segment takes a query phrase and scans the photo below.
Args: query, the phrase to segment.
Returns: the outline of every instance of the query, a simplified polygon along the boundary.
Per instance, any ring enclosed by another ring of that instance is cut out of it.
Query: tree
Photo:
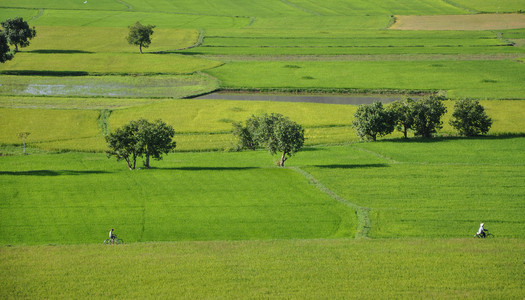
[[[23,141],[23,153],[26,154],[26,138],[32,133],[28,132],[20,132],[19,134],[18,132],[18,137],[22,139]]]
[[[234,133],[239,139],[239,148],[255,150],[256,146],[265,147],[274,156],[277,152],[282,153],[281,158],[279,162],[279,166],[284,167],[286,160],[300,150],[304,144],[304,130],[302,126],[282,115],[273,113],[269,115],[267,114],[253,116],[246,121],[246,127],[242,127],[240,123],[234,124]]]
[[[370,140],[376,141],[378,135],[383,136],[393,132],[394,128],[394,117],[392,112],[384,109],[381,102],[377,101],[369,105],[360,105],[354,115],[353,125],[358,136],[362,139],[366,138]]]
[[[427,98],[419,99],[412,105],[413,115],[413,128],[415,136],[421,136],[425,138],[432,137],[432,134],[438,132],[436,131],[442,128],[442,123],[441,118],[446,112],[446,108],[442,102],[442,101],[437,98],[433,97],[429,97]]]
[[[412,129],[413,123],[413,112],[412,107],[414,100],[410,98],[405,98],[405,99],[392,102],[388,107],[389,111],[393,114],[394,121],[396,129],[404,134],[405,140],[407,137],[408,130]]]
[[[132,120],[130,123],[119,128],[113,133],[106,136],[106,140],[110,149],[106,152],[108,157],[115,156],[117,159],[117,161],[124,160],[126,161],[129,169],[134,170],[136,166],[136,159],[140,156],[140,152],[137,146],[138,140],[136,136],[136,132],[138,131],[136,123]]]
[[[132,170],[136,168],[136,161],[138,157],[145,156],[144,167],[150,169],[150,156],[158,160],[162,159],[162,155],[168,153],[176,147],[176,143],[172,139],[175,133],[173,128],[160,120],[151,123],[143,118],[137,121],[130,121],[130,123],[120,128],[106,136],[106,140],[110,149],[107,152],[108,157],[115,156],[117,161],[122,160],[126,161],[129,169]]]
[[[19,46],[24,47],[29,46],[30,42],[28,41],[36,36],[36,32],[35,27],[30,28],[27,22],[24,21],[22,17],[18,17],[13,19],[8,19],[2,22],[1,23],[6,35],[8,43],[15,46],[15,53],[19,51]]]
[[[5,33],[0,31],[0,63],[3,63],[13,58],[13,54],[10,49],[7,38],[5,34]]]
[[[451,119],[449,122],[461,135],[470,136],[475,136],[481,134],[486,134],[489,130],[492,124],[492,119],[488,117],[483,106],[481,106],[477,100],[471,100],[465,99],[456,101],[454,105],[454,111]]]
[[[148,48],[151,43],[151,36],[153,32],[154,25],[149,25],[143,26],[140,22],[136,22],[133,26],[129,26],[130,31],[127,40],[130,45],[138,45],[141,55],[143,52],[142,47]]]
[[[160,120],[158,120],[153,123],[148,122],[147,120],[142,119],[137,122],[138,130],[137,134],[138,140],[138,148],[145,157],[144,167],[149,170],[150,166],[150,156],[157,160],[161,160],[163,154],[167,154],[176,147],[176,143],[173,139],[175,132],[173,128]]]

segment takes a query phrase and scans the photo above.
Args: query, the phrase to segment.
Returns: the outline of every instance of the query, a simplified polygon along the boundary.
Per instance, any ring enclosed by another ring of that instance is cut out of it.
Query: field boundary
[[[311,174],[307,172],[299,167],[291,167],[289,168],[300,174],[307,179],[309,183],[313,185],[319,190],[342,204],[355,210],[358,222],[355,235],[355,239],[362,239],[369,238],[369,232],[371,228],[371,223],[369,214],[370,208],[360,206],[345,199],[341,197],[327,187],[318,180]]]

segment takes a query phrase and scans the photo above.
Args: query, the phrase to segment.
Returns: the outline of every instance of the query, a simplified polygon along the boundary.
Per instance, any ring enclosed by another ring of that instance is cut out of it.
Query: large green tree
[[[304,144],[304,130],[302,126],[286,117],[280,114],[273,114],[252,115],[246,122],[245,128],[240,123],[234,124],[234,135],[238,137],[239,141],[239,148],[251,149],[254,150],[258,147],[264,147],[273,155],[280,152],[281,156],[279,162],[279,166],[284,167],[286,160],[300,150]]]
[[[108,157],[115,156],[117,161],[122,160],[126,161],[129,169],[132,170],[136,168],[136,160],[140,157],[145,157],[144,164],[145,168],[150,168],[150,156],[158,160],[162,159],[162,155],[168,153],[176,147],[175,141],[173,141],[174,129],[170,126],[160,120],[158,120],[152,123],[144,119],[140,119],[134,122],[134,120],[106,136],[106,140],[109,148],[107,152]]]
[[[446,108],[441,100],[435,97],[431,97],[423,98],[418,100],[412,105],[413,115],[413,129],[415,135],[427,138],[432,137],[432,135],[442,128],[442,123],[441,118],[447,112]]]
[[[35,27],[29,27],[28,23],[20,17],[12,19],[7,19],[6,21],[0,22],[7,38],[8,43],[15,46],[15,52],[19,52],[19,47],[27,47],[31,43],[28,41],[36,36],[36,32]]]
[[[148,169],[150,168],[150,157],[151,157],[157,160],[161,160],[163,154],[167,154],[176,147],[176,143],[173,139],[175,132],[173,128],[160,120],[156,120],[155,122],[151,123],[144,119],[140,119],[137,123],[138,130],[137,135],[138,141],[137,147],[141,154],[145,156],[144,167]]]
[[[133,26],[129,26],[129,34],[127,38],[128,43],[132,45],[139,45],[139,50],[141,54],[143,53],[142,48],[148,48],[151,43],[151,36],[153,32],[154,25],[143,25],[139,22],[136,22]]]
[[[486,134],[489,130],[492,124],[492,119],[487,115],[483,106],[476,100],[465,99],[456,101],[454,105],[454,111],[451,119],[449,122],[461,135],[470,136],[475,136],[481,134]]]
[[[3,63],[13,58],[13,54],[10,49],[7,38],[5,34],[5,33],[0,31],[0,63]]]
[[[392,133],[395,125],[394,121],[394,117],[392,112],[384,108],[382,102],[377,101],[369,105],[360,105],[354,115],[354,119],[352,123],[358,136],[362,139],[366,139],[376,141],[378,135],[383,136]]]

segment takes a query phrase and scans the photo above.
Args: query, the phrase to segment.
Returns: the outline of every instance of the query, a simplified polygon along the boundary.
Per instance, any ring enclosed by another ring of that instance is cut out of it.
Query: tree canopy
[[[394,119],[396,129],[404,134],[404,138],[407,138],[408,131],[412,128],[414,120],[413,117],[413,108],[414,100],[410,98],[405,98],[405,99],[392,102],[388,107],[388,110],[391,112]]]
[[[176,142],[172,140],[175,132],[173,128],[160,120],[158,120],[152,123],[144,119],[140,119],[137,121],[131,121],[127,124],[106,136],[106,140],[110,149],[107,152],[108,157],[115,156],[118,161],[125,160],[130,170],[136,169],[136,159],[145,156],[144,168],[150,168],[150,156],[157,160],[162,159],[162,155],[168,153],[176,147]]]
[[[19,47],[27,47],[31,43],[28,41],[36,36],[36,32],[35,27],[29,27],[28,23],[19,17],[12,19],[8,19],[5,21],[1,22],[2,27],[5,33],[8,43],[15,46],[15,52],[19,52]]]
[[[393,132],[394,128],[394,117],[391,111],[384,109],[383,104],[379,100],[369,105],[360,105],[354,115],[353,125],[358,136],[362,139],[369,139],[376,141],[378,135],[383,136]]]
[[[250,149],[255,150],[257,146],[266,148],[271,154],[282,153],[281,158],[279,162],[279,166],[283,167],[286,160],[300,150],[304,144],[304,130],[302,126],[286,117],[280,114],[273,114],[263,114],[258,116],[252,115],[246,122],[245,128],[240,123],[234,124],[234,135],[238,137],[239,141],[239,148],[244,149]]]
[[[441,117],[447,112],[446,108],[440,99],[433,97],[424,98],[417,101],[412,105],[413,121],[413,129],[415,135],[427,138],[432,136],[433,133],[442,128],[442,124]]]
[[[139,50],[141,54],[143,53],[142,48],[148,48],[151,43],[151,36],[153,32],[154,25],[143,25],[139,22],[137,22],[132,26],[127,27],[130,29],[127,40],[130,45],[139,45]]]
[[[492,124],[492,119],[488,117],[483,106],[481,106],[477,100],[464,99],[456,101],[454,105],[454,111],[451,119],[449,122],[461,135],[470,136],[475,136],[481,134],[486,134],[489,130]]]
[[[0,31],[0,63],[3,63],[13,58],[13,55],[10,49],[7,38],[5,34],[5,33]]]

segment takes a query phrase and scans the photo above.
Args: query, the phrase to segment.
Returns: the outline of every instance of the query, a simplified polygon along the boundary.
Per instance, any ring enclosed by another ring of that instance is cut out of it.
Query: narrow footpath
[[[337,201],[355,210],[358,221],[358,224],[356,229],[355,238],[358,239],[368,238],[369,232],[371,227],[371,223],[369,214],[370,208],[363,207],[349,201],[339,196],[320,182],[314,177],[309,173],[298,167],[290,167],[290,168],[303,176],[312,184],[318,189],[332,198]]]

